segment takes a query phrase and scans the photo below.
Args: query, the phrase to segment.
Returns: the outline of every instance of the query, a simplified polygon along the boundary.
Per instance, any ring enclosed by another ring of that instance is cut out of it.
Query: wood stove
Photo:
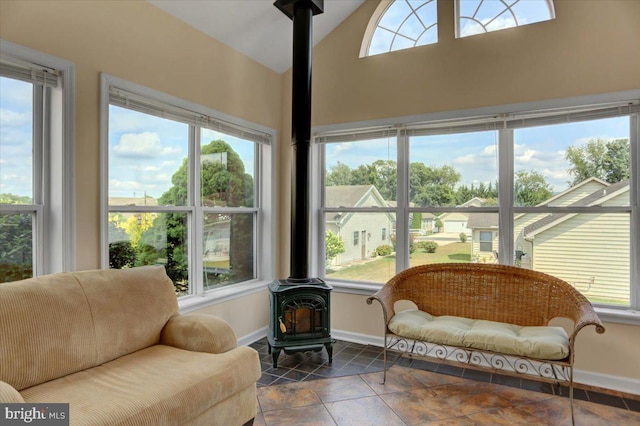
[[[273,4],[293,21],[292,109],[292,173],[291,224],[291,259],[290,264],[291,274],[288,279],[274,281],[269,285],[270,303],[270,326],[268,338],[269,349],[272,354],[273,368],[277,368],[277,360],[282,350],[286,353],[326,349],[331,363],[333,341],[330,330],[330,297],[331,287],[318,278],[309,278],[308,273],[309,243],[309,165],[311,130],[311,73],[312,51],[312,17],[323,12],[323,0],[278,0]]]

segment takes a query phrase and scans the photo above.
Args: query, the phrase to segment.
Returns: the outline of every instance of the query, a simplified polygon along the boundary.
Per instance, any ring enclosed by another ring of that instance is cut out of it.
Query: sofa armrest
[[[226,321],[214,316],[203,314],[192,314],[188,315],[176,315],[170,318],[162,331],[159,343],[195,352],[220,353],[227,352],[237,346],[237,339],[233,331]]]
[[[23,403],[25,402],[20,393],[14,388],[6,382],[0,381],[0,403]]]

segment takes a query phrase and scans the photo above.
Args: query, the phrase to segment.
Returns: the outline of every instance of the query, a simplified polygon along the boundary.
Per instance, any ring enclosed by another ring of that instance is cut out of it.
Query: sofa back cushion
[[[173,285],[162,266],[149,266],[122,270],[96,270],[71,273],[59,273],[0,285],[0,379],[19,390],[98,365],[158,343],[162,329],[170,317],[178,312],[177,301]]]
[[[120,270],[115,269],[78,272],[74,274],[85,294],[92,317],[95,336],[96,364],[101,364],[158,343],[162,329],[170,317],[178,313],[178,304],[173,284],[162,266],[147,266]]]
[[[71,273],[60,273],[42,277],[0,284],[0,379],[19,390],[93,366],[96,362],[95,339],[92,323],[92,316],[83,291]]]

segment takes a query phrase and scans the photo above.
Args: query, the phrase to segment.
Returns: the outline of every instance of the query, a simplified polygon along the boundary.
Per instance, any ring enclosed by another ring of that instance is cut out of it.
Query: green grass
[[[373,260],[367,263],[355,265],[336,271],[327,270],[326,278],[332,278],[363,281],[378,282],[385,282],[395,274],[395,255],[391,255]],[[470,243],[463,243],[454,243],[438,247],[436,253],[427,253],[423,250],[419,249],[414,252],[411,256],[411,266],[430,264],[458,262],[470,262],[471,258],[470,251],[471,247]]]

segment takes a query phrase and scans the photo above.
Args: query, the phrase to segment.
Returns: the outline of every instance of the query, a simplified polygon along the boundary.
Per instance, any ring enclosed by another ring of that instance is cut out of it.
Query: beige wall
[[[99,73],[103,72],[253,122],[279,130],[281,115],[281,76],[243,55],[199,32],[144,1],[0,1],[0,38],[73,62],[76,68],[76,269],[99,268],[100,207],[99,108]]]
[[[363,58],[358,57],[364,32],[378,1],[372,0],[365,3],[317,46],[314,52],[313,87],[314,125],[323,125],[465,109],[493,105],[500,105],[636,89],[640,88],[640,24],[640,2],[623,0],[591,1],[556,0],[556,20],[459,39],[454,38],[454,12],[452,0],[439,1],[439,43]]]

